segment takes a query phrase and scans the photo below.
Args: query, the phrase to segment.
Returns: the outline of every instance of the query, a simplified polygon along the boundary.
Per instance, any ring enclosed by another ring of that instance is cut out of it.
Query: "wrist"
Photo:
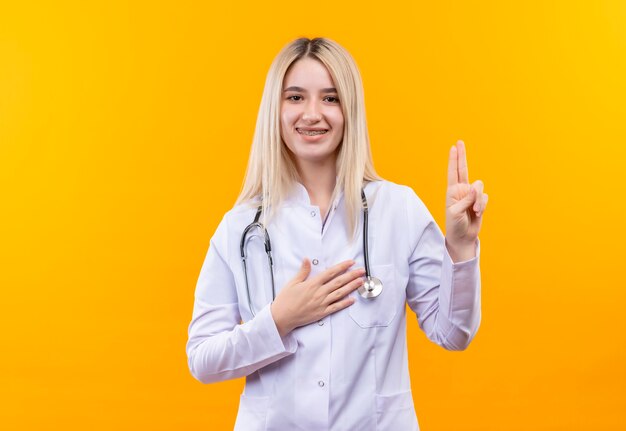
[[[277,303],[272,302],[270,306],[270,314],[271,314],[277,329],[281,338],[287,335],[292,329],[288,327],[282,316],[280,312],[275,305]]]
[[[447,237],[445,240],[445,245],[450,256],[454,264],[455,263],[469,260],[476,257],[476,247],[477,241],[476,239],[472,241],[468,242],[451,242]]]

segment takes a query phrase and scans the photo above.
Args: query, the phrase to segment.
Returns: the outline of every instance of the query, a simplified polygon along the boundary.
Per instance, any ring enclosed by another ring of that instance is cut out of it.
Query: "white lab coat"
[[[249,281],[256,317],[252,317],[249,309],[240,254],[241,233],[254,218],[256,210],[239,204],[225,215],[213,236],[198,279],[187,347],[188,363],[192,375],[203,384],[246,376],[246,385],[240,401],[235,430],[249,431],[264,430],[371,430],[406,431],[419,429],[412,398],[408,368],[406,338],[406,303],[417,314],[419,326],[432,341],[449,350],[465,350],[479,327],[481,313],[479,256],[480,245],[477,240],[475,258],[453,264],[444,245],[444,236],[426,207],[411,188],[384,180],[367,183],[364,189],[369,203],[369,259],[372,275],[382,280],[384,289],[378,298],[365,299],[353,291],[356,303],[319,321],[298,328],[281,339],[270,312],[271,284],[267,259],[258,230],[247,241],[249,260]],[[296,183],[292,194],[268,228],[273,249],[276,292],[297,274],[304,256],[314,261],[311,276],[348,258],[358,262],[353,268],[364,267],[362,215],[356,240],[350,244],[346,232],[343,200],[341,193],[333,204],[323,229],[318,206],[311,205],[307,191],[302,184]]]

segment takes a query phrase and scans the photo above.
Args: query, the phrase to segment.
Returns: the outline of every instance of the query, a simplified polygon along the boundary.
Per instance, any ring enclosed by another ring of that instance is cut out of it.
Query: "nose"
[[[302,116],[302,120],[310,124],[318,122],[322,119],[322,115],[318,105],[315,100],[311,99],[306,104]]]

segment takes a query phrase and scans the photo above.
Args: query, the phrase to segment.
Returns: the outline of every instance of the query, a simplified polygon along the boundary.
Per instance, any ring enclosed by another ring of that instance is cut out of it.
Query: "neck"
[[[324,216],[330,204],[330,200],[336,183],[336,160],[330,160],[323,163],[309,163],[301,162],[297,164],[298,171],[302,182],[308,193],[311,204],[319,206]]]

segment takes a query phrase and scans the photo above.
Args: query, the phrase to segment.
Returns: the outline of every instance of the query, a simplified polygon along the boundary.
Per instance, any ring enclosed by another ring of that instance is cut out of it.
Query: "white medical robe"
[[[480,274],[479,263],[480,243],[476,242],[476,258],[453,264],[444,244],[444,236],[426,207],[411,188],[384,180],[367,183],[365,189],[369,207],[369,259],[372,275],[383,282],[384,288],[379,297],[366,300],[353,291],[356,303],[319,321],[298,328],[281,339],[268,306],[272,299],[270,274],[262,237],[258,228],[247,239],[249,284],[256,315],[254,319],[249,309],[240,253],[240,241],[243,230],[254,218],[257,209],[239,205],[225,215],[213,236],[197,282],[193,312],[186,349],[191,373],[199,381],[207,383],[246,376],[246,385],[240,401],[235,430],[311,430],[406,431],[419,429],[412,398],[408,367],[406,339],[406,304],[417,314],[419,326],[432,341],[449,350],[464,350],[476,334],[481,318]],[[303,184],[296,183],[292,193],[268,228],[273,251],[276,294],[297,273],[305,256],[313,262],[311,276],[345,260],[352,259],[358,262],[352,268],[364,267],[362,215],[355,242],[349,242],[345,226],[345,210],[341,193],[331,206],[324,224],[318,206],[312,205]]]

